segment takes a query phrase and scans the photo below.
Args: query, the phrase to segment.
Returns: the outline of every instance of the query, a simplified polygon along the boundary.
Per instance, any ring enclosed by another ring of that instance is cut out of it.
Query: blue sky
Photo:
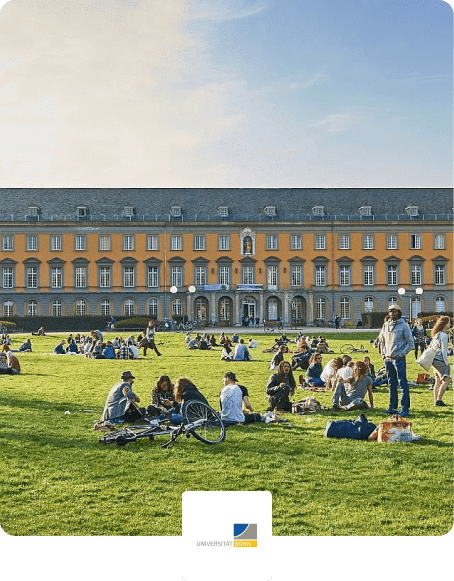
[[[452,182],[452,8],[441,0],[297,0],[186,0],[80,0],[76,3],[66,0],[10,0],[0,11],[0,186],[99,186],[356,187],[450,187]]]

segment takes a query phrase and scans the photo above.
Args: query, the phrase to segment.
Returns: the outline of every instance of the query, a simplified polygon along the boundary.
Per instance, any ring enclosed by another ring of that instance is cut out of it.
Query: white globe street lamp
[[[409,320],[413,319],[412,318],[412,300],[413,296],[410,291],[408,295],[409,299]],[[398,294],[403,298],[406,293],[406,289],[402,287],[398,289]],[[421,287],[417,287],[415,290],[416,295],[418,296],[422,295],[424,291]]]

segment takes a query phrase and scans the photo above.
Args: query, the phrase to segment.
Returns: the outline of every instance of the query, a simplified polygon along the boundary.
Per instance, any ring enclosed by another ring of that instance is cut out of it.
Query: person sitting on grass
[[[317,352],[324,354],[328,354],[333,353],[333,351],[329,349],[329,345],[326,340],[325,338],[321,337],[317,345]]]
[[[116,357],[115,351],[113,345],[111,341],[107,340],[106,343],[103,353],[105,359],[115,359]]]
[[[239,337],[237,333],[235,331],[232,336],[232,340],[231,338],[232,343],[238,343],[239,341]]]
[[[232,371],[227,371],[223,378],[224,387],[220,393],[220,399],[221,419],[227,425],[242,423],[246,424],[261,421],[261,415],[254,413],[248,397],[248,391],[246,387],[238,385],[236,376]]]
[[[187,344],[187,349],[191,350],[194,349],[198,349],[198,343],[196,338],[192,338]]]
[[[258,346],[258,342],[254,338],[250,338],[249,341],[248,347],[251,348],[257,348]]]
[[[233,361],[233,351],[229,345],[228,343],[225,343],[222,350],[221,356],[221,360],[229,362]]]
[[[171,382],[170,377],[166,375],[163,375],[158,378],[156,385],[152,388],[151,395],[151,405],[147,407],[147,413],[150,415],[158,415],[164,413],[166,413],[175,406],[176,402],[174,400],[174,386]]]
[[[373,409],[373,393],[372,389],[373,383],[368,374],[368,366],[362,361],[357,361],[353,367],[353,375],[344,382],[339,382],[336,387],[333,397],[333,411],[344,409],[361,409],[368,406],[364,401],[367,392],[369,403],[369,408]]]
[[[77,354],[79,353],[78,348],[74,340],[72,339],[68,342],[68,346],[66,349],[66,353],[69,354]]]
[[[303,370],[307,370],[309,366],[309,362],[310,358],[314,352],[312,349],[310,349],[306,343],[302,343],[298,348],[298,352],[292,355],[292,369],[293,371],[299,368]]]
[[[121,373],[121,381],[112,387],[108,395],[102,416],[101,421],[108,421],[115,424],[116,423],[133,422],[143,417],[145,410],[137,405],[141,399],[132,390],[132,386],[135,378],[129,370]]]
[[[291,368],[290,363],[286,361],[282,361],[279,365],[276,373],[271,375],[266,386],[266,394],[269,405],[267,411],[291,411],[291,404],[288,396],[293,396],[296,385]]]
[[[0,374],[4,375],[5,374],[12,374],[11,370],[8,365],[7,358],[7,356],[5,352],[0,352]]]
[[[66,354],[66,351],[64,346],[66,342],[65,340],[61,340],[59,344],[54,348],[53,353],[54,354]]]
[[[185,402],[192,400],[199,401],[208,405],[209,405],[207,400],[190,379],[184,377],[180,377],[176,382],[174,388],[174,401],[180,406],[175,406],[176,411],[182,408]]]
[[[270,363],[269,369],[272,370],[276,370],[281,362],[284,360],[284,354],[287,350],[286,345],[281,345],[279,348],[278,352],[274,355]]]
[[[375,368],[371,361],[369,356],[365,356],[363,360],[368,368],[368,374],[371,378],[373,382],[374,381],[376,377],[375,370]]]
[[[11,369],[11,374],[15,375],[20,374],[21,370],[21,368],[19,360],[17,357],[13,352],[9,351],[8,353],[7,351],[7,356],[8,368]]]
[[[339,380],[340,380],[338,371],[343,368],[343,361],[341,357],[337,357],[329,361],[323,370],[321,377],[322,381],[324,381],[327,389],[334,390]]]
[[[234,360],[237,361],[249,361],[251,360],[251,356],[246,345],[244,343],[244,339],[241,338],[238,345],[235,347]]]
[[[45,336],[44,327],[40,327],[36,333],[34,332],[30,333],[33,335],[38,336]]]
[[[30,339],[28,339],[19,347],[18,352],[32,352],[32,344]]]
[[[120,345],[120,347],[117,353],[117,359],[133,359],[132,354],[130,349],[126,342],[122,341]]]
[[[325,382],[321,379],[322,369],[322,355],[318,353],[314,353],[311,357],[309,361],[309,366],[306,373],[305,382],[309,385],[315,387],[325,387]]]

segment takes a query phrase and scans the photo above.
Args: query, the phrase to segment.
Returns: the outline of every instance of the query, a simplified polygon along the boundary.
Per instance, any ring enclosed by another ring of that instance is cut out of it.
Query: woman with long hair
[[[419,358],[418,357],[418,349],[421,356],[426,347],[426,331],[420,318],[416,318],[414,322],[412,329],[412,335],[414,340],[415,348],[414,353],[415,351],[415,359]]]
[[[175,403],[173,393],[174,386],[171,382],[170,377],[166,375],[161,375],[158,379],[155,386],[152,388],[151,395],[151,406],[148,408],[155,408],[154,411],[158,413],[162,413],[167,411],[173,407]],[[147,408],[147,411],[152,411]]]
[[[309,366],[307,370],[305,379],[306,383],[315,387],[324,387],[325,383],[320,377],[323,371],[322,364],[322,355],[316,352],[314,352],[309,361]]]
[[[284,411],[291,411],[292,407],[288,397],[293,395],[296,388],[296,385],[290,363],[286,361],[280,361],[277,372],[270,376],[266,388],[266,393],[269,404],[269,407],[267,411],[279,410]]]
[[[180,377],[176,382],[174,388],[174,400],[182,407],[186,401],[193,400],[200,401],[208,405],[209,405],[207,400],[190,379],[184,377]]]
[[[434,397],[434,405],[438,407],[444,407],[447,405],[442,400],[444,394],[448,387],[450,380],[450,366],[448,360],[448,341],[449,331],[451,324],[450,316],[440,316],[437,320],[432,330],[432,338],[431,347],[436,349],[436,354],[432,364],[435,374],[435,382],[433,391]]]
[[[273,357],[270,363],[269,369],[272,370],[277,370],[279,365],[283,360],[284,362],[284,353],[288,351],[286,345],[280,345],[278,351]]]
[[[333,410],[344,409],[355,409],[367,406],[364,401],[366,393],[368,394],[369,403],[369,407],[373,409],[373,392],[372,390],[373,382],[369,374],[369,369],[364,361],[358,361],[354,363],[352,375],[346,380],[337,384],[333,397]]]

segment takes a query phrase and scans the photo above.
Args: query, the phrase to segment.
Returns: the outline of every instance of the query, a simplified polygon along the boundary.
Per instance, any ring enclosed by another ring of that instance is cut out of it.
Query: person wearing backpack
[[[448,360],[448,334],[450,326],[450,316],[440,316],[437,320],[432,330],[432,338],[431,347],[436,349],[436,354],[432,364],[435,374],[435,382],[433,390],[434,398],[434,405],[438,407],[444,407],[447,405],[442,400],[444,394],[448,387],[450,380],[450,366]]]

